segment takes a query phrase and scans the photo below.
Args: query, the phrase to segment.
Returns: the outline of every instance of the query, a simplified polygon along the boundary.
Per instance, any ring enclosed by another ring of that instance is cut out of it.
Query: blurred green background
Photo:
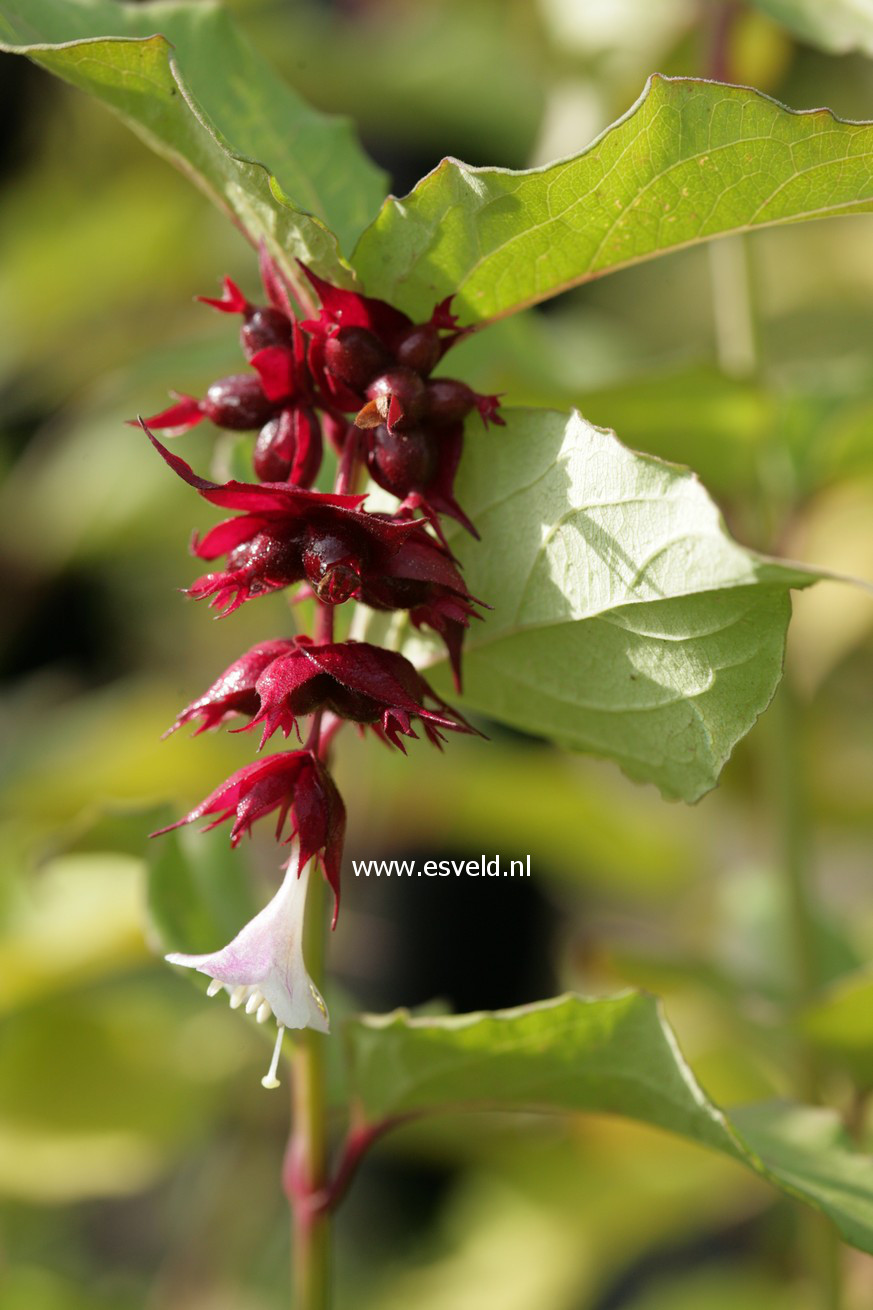
[[[169,387],[196,392],[241,364],[232,324],[192,301],[228,273],[256,295],[255,259],[236,232],[191,187],[100,108],[20,60],[1,58],[0,93],[4,125],[0,219],[0,431],[4,670],[0,914],[0,1301],[6,1310],[267,1310],[287,1304],[287,1217],[277,1174],[287,1128],[287,1100],[258,1086],[267,1049],[259,1034],[156,959],[148,919],[147,860],[170,880],[184,853],[207,895],[228,865],[224,832],[149,851],[146,833],[183,810],[251,756],[248,737],[158,738],[180,709],[249,643],[288,630],[284,597],[267,597],[221,623],[177,593],[198,571],[184,548],[211,516],[123,420],[162,408]],[[667,804],[614,769],[482,723],[491,741],[453,739],[442,757],[419,742],[406,760],[349,734],[338,745],[337,773],[350,815],[344,912],[330,946],[332,1010],[443,1002],[464,1010],[520,1003],[568,988],[594,993],[641,985],[659,993],[700,1080],[722,1104],[798,1094],[800,1066],[811,1042],[827,1061],[828,1092],[864,1143],[873,1058],[873,901],[869,893],[873,779],[870,676],[873,600],[830,583],[797,596],[787,661],[794,720],[778,702],[728,764],[721,788],[693,809]],[[483,332],[453,353],[453,373],[516,404],[575,406],[633,446],[696,468],[743,543],[873,578],[873,219],[857,218],[756,233],[746,244],[694,249],[613,276]],[[338,1303],[342,1310],[734,1310],[802,1310],[816,1303],[796,1256],[799,1214],[729,1162],[626,1122],[453,1117],[397,1132],[367,1162],[338,1221]],[[238,0],[232,6],[250,37],[318,107],[350,114],[399,195],[444,155],[519,168],[578,150],[635,101],[649,72],[707,74],[714,3],[688,0],[356,0]],[[751,10],[740,9],[728,49],[731,80],[756,85],[797,109],[826,105],[847,118],[873,118],[873,65],[859,56],[825,56]],[[821,1001],[799,1012],[780,865],[786,838],[783,781],[793,760],[805,791],[794,834],[815,862]],[[531,856],[530,884],[354,883],[349,857],[478,855]],[[737,347],[730,303],[746,257],[756,312],[757,357]],[[176,447],[201,470],[234,457],[217,433],[197,430]],[[266,833],[244,851],[260,901],[268,896],[276,851]],[[873,1303],[873,1262],[848,1254],[850,1308]],[[218,905],[232,932],[243,907]]]

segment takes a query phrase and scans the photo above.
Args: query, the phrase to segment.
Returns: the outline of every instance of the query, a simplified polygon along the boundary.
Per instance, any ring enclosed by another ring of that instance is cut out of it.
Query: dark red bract
[[[429,740],[439,746],[442,740],[441,729],[470,733],[476,731],[441,699],[404,656],[366,643],[349,642],[314,645],[309,639],[299,638],[294,648],[268,663],[257,680],[256,691],[261,706],[251,725],[263,724],[262,745],[279,729],[287,736],[298,727],[299,717],[325,709],[338,716],[372,728],[385,741],[405,751],[400,735],[417,737],[410,720],[418,717]]]
[[[313,857],[318,857],[335,897],[334,923],[339,903],[340,867],[345,827],[345,811],[342,800],[328,771],[312,750],[300,750],[272,755],[243,767],[180,820],[152,834],[157,836],[205,817],[216,816],[207,826],[208,830],[234,816],[230,843],[235,846],[258,819],[278,810],[276,836],[278,840],[290,814],[292,829],[284,844],[297,836],[300,844],[298,871]]]
[[[271,662],[295,648],[294,640],[275,640],[258,644],[230,665],[203,694],[185,708],[165,735],[169,735],[184,725],[198,719],[202,720],[193,735],[216,728],[227,719],[237,715],[254,716],[260,710],[260,699],[256,690],[257,680]]]

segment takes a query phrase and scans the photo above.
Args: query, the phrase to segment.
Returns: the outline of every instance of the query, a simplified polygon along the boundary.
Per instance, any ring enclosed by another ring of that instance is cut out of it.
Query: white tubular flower
[[[223,988],[229,993],[231,1009],[244,1006],[247,1013],[255,1013],[258,1022],[263,1023],[273,1014],[277,1020],[278,1031],[269,1072],[262,1080],[264,1087],[278,1087],[277,1068],[285,1029],[309,1027],[325,1033],[330,1029],[327,1009],[305,966],[302,947],[305,904],[311,861],[297,875],[298,853],[295,840],[281,886],[269,903],[222,949],[211,954],[193,955],[172,952],[165,957],[168,962],[195,969],[212,978],[207,994],[214,995]]]

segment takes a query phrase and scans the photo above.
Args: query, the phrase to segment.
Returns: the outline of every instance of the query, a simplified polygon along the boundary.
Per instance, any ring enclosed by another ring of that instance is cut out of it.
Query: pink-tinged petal
[[[305,967],[303,952],[303,935],[309,867],[300,870],[298,861],[291,856],[281,886],[269,903],[245,926],[227,946],[213,953],[196,955],[173,953],[164,957],[171,963],[194,969],[231,989],[244,989],[264,1000],[281,1027],[296,1028],[311,1027],[324,1033],[330,1029],[327,1010]]]
[[[199,301],[225,313],[235,313],[246,315],[252,312],[253,307],[230,277],[223,278],[223,291],[220,299],[202,296],[196,297]]]
[[[277,264],[273,259],[268,250],[265,242],[261,240],[259,247],[259,267],[263,286],[273,307],[286,314],[289,319],[294,320],[294,315],[286,284]]]
[[[145,421],[152,426],[160,430],[167,430],[173,435],[178,435],[189,430],[203,420],[204,416],[200,401],[194,397],[186,395],[179,395],[176,403],[158,414]]]
[[[258,374],[263,391],[270,400],[278,403],[286,400],[295,395],[299,389],[293,352],[280,346],[267,346],[254,354],[249,361]]]
[[[396,341],[412,325],[412,321],[407,315],[381,300],[338,288],[318,277],[301,263],[301,268],[318,295],[324,312],[320,322],[312,325],[304,323],[304,327],[310,330],[325,332],[324,313],[330,322],[337,326],[347,327],[352,326],[368,328],[392,351]]]

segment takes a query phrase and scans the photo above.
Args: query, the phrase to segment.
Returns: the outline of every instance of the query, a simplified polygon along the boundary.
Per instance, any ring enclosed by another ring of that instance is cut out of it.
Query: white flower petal
[[[235,1007],[241,1005],[247,989],[256,989],[260,995],[258,1006],[246,1006],[263,1012],[266,1003],[280,1026],[292,1028],[310,1027],[326,1033],[329,1028],[328,1012],[305,967],[302,948],[305,903],[311,862],[297,875],[298,847],[294,842],[282,885],[269,903],[222,949],[211,954],[193,955],[172,952],[165,957],[169,962],[198,970],[231,989],[231,1004]]]

